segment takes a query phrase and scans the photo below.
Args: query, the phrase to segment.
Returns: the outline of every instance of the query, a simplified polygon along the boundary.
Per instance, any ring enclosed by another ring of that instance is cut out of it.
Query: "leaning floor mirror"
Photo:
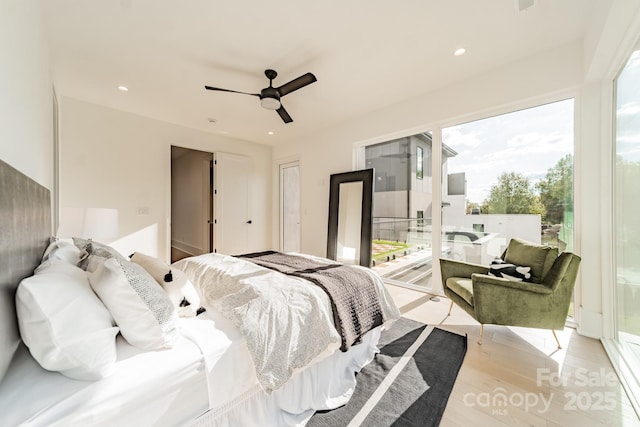
[[[327,245],[327,258],[347,264],[357,264],[368,267],[371,265],[372,212],[373,184],[374,169],[368,169],[330,175],[329,215]]]

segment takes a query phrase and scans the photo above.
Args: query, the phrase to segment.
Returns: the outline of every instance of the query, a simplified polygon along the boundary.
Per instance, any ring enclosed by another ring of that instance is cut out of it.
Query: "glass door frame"
[[[610,135],[610,143],[606,174],[609,180],[608,185],[610,189],[609,198],[606,202],[609,227],[603,241],[603,260],[609,264],[603,266],[603,275],[608,276],[602,291],[603,295],[602,307],[603,311],[603,336],[601,341],[622,385],[630,400],[636,412],[640,417],[640,376],[636,374],[637,360],[631,360],[633,357],[618,338],[617,320],[618,316],[617,297],[617,247],[615,235],[617,227],[616,212],[616,182],[615,175],[617,171],[616,163],[617,145],[617,81],[633,53],[640,49],[640,39],[627,48],[625,54],[617,68],[607,81],[603,83],[602,92],[609,95],[603,108],[608,109],[609,113],[602,116],[607,119],[603,124],[603,131]]]

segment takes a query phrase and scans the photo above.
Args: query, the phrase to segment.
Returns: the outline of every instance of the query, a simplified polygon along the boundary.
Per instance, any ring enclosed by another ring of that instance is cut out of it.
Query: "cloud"
[[[623,104],[617,109],[616,113],[618,117],[629,116],[637,116],[640,112],[640,103],[635,101],[631,101]]]
[[[516,148],[521,154],[546,153],[550,151],[559,152],[566,152],[572,150],[573,142],[573,135],[563,134],[559,132],[542,133],[536,132],[528,132],[530,133],[520,134],[507,141],[507,148],[503,151],[509,154],[513,153]]]
[[[492,170],[496,172],[511,170],[527,174],[534,170],[538,171],[552,166],[563,156],[573,151],[573,140],[571,135],[562,135],[558,133],[541,134],[537,133],[530,133],[520,135],[508,141],[504,148],[486,145],[485,149],[480,151],[466,150],[462,152],[456,157],[450,160],[449,170],[458,172],[465,171],[470,172],[484,170]],[[451,148],[456,149],[456,145]]]
[[[634,131],[631,130],[627,132],[619,133],[616,137],[616,142],[618,143],[635,144],[640,144],[640,132],[633,130]]]
[[[442,130],[442,139],[443,143],[451,147],[455,146],[457,147],[472,148],[476,148],[482,144],[482,140],[478,137],[477,132],[473,131],[468,133],[463,133],[460,126],[456,126],[448,128]]]

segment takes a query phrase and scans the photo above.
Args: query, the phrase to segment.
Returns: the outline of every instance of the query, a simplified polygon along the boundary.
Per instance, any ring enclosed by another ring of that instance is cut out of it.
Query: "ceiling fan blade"
[[[245,92],[237,91],[226,89],[209,86],[205,86],[205,90],[219,91],[235,93],[251,95],[252,96],[260,96],[259,94],[249,93]]]
[[[285,123],[289,123],[293,121],[291,117],[281,104],[281,107],[276,110],[284,122]]]
[[[317,81],[316,77],[311,73],[307,73],[303,75],[277,88],[277,89],[281,96],[285,95],[299,89],[316,81]]]

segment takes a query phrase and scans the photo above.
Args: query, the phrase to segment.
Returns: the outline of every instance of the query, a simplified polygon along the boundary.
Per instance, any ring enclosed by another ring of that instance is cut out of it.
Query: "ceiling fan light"
[[[280,109],[281,105],[280,101],[274,98],[269,97],[265,97],[261,99],[261,106],[266,109],[271,110],[275,110]]]

